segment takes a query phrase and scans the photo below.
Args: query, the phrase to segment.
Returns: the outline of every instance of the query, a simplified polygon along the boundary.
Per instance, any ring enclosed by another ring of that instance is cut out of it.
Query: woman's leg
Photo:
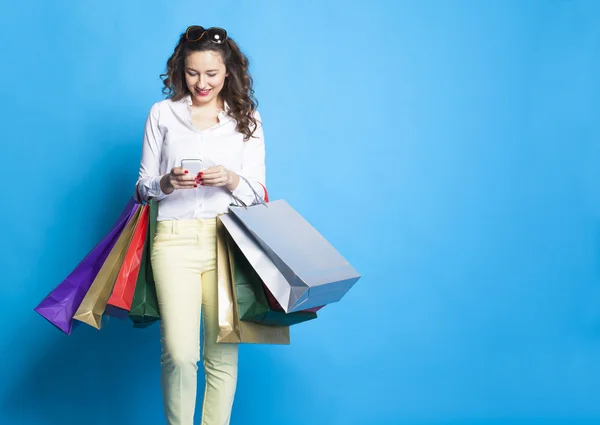
[[[202,246],[202,222],[159,222],[157,228],[157,235],[153,246],[152,263],[161,318],[162,368],[161,380],[165,413],[168,425],[193,425],[197,387],[197,374],[200,346],[200,313],[202,301],[202,287],[201,274],[207,263]]]
[[[217,336],[219,332],[217,294],[217,274],[215,269],[202,273],[203,289],[202,304],[203,336],[203,359],[206,378],[206,382],[202,410],[202,425],[226,425],[230,424],[230,418],[237,382],[238,360],[238,344],[222,343],[217,343]]]

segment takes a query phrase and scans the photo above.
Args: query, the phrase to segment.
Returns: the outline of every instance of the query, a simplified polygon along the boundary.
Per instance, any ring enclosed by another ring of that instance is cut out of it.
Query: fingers
[[[218,165],[207,169],[200,173],[196,176],[192,175],[184,169],[180,167],[173,168],[171,172],[170,181],[172,185],[175,189],[194,189],[201,185],[204,186],[225,186],[228,181],[228,174],[227,170],[223,165]]]
[[[226,174],[224,175],[219,175],[212,177],[208,177],[204,176],[200,179],[200,183],[205,186],[223,186],[227,184],[228,179]]]
[[[176,167],[172,169],[171,174],[171,175],[176,176],[182,176],[186,174],[190,174],[186,170],[181,167]]]
[[[203,171],[202,174],[204,176],[214,177],[220,174],[226,173],[226,171],[225,167],[221,166],[214,166],[216,167],[211,167]]]
[[[226,168],[221,165],[211,167],[203,171],[199,177],[199,183],[205,186],[223,186],[227,184],[228,178],[228,173]]]
[[[172,184],[175,189],[192,189],[197,187],[197,183],[194,180],[190,181],[182,181],[172,180]]]
[[[180,167],[177,167],[172,169],[170,177],[170,182],[172,186],[176,189],[192,189],[196,187],[195,176],[191,176],[187,171]]]
[[[193,182],[182,182],[184,183],[178,182],[173,182],[172,184],[175,190],[176,189],[193,189],[198,187],[198,185],[196,182],[192,181]]]

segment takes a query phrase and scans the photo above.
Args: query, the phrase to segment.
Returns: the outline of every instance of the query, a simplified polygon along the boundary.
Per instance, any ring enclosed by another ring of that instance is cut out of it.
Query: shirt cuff
[[[253,187],[259,196],[262,201],[264,197],[264,191],[263,186],[250,180],[249,179],[250,184],[254,184],[251,189],[247,181],[240,177],[239,183],[237,187],[231,192],[234,197],[239,199],[247,205],[252,205],[257,203],[255,194],[252,189]]]
[[[163,176],[155,176],[138,181],[137,191],[138,201],[148,201],[152,198],[158,202],[168,196],[168,195],[162,192],[160,185],[161,180]]]
[[[167,197],[168,195],[162,192],[161,187],[161,181],[164,176],[158,176],[152,178],[151,184],[153,196],[152,197],[158,202]]]

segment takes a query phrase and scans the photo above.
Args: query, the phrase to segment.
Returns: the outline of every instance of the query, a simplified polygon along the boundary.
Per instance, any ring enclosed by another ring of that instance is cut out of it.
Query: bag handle
[[[254,188],[247,179],[243,176],[239,175],[239,177],[245,181],[251,189],[255,197],[256,204],[265,205],[263,206],[268,207],[266,202],[268,202],[268,194],[266,189],[264,185],[263,185],[259,182],[263,188],[265,192],[265,200],[262,200],[260,196],[259,196]],[[237,202],[242,206],[247,209],[249,207],[240,199],[233,195],[232,194],[233,199]]]
[[[267,189],[266,188],[262,183],[258,182],[261,186],[262,187],[263,187],[264,192],[264,196],[265,202],[269,203],[269,198]]]

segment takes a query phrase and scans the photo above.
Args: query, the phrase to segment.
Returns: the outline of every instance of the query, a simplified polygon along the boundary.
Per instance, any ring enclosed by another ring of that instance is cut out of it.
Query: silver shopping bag
[[[282,307],[288,313],[325,305],[339,301],[361,276],[325,238],[284,200],[277,200],[248,207],[244,206],[229,206],[230,214],[221,216],[221,220],[237,245]]]

